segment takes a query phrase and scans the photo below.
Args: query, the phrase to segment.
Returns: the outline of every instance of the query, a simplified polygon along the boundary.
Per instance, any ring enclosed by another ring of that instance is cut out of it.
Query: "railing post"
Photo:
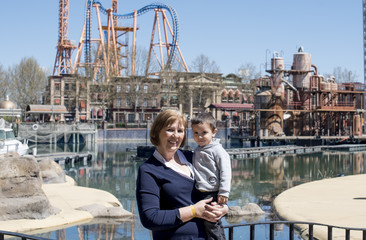
[[[274,225],[272,222],[270,225],[270,240],[274,240]]]
[[[250,240],[254,240],[255,238],[255,225],[250,225]]]
[[[229,240],[233,240],[233,227],[231,227],[227,230],[229,230]]]
[[[346,229],[345,231],[346,237],[345,235],[345,240],[350,240],[350,229]]]
[[[330,226],[328,226],[328,240],[332,240],[332,232],[333,228]]]
[[[289,240],[294,240],[294,225],[292,222],[289,227]]]
[[[313,224],[309,224],[309,240],[313,240]]]

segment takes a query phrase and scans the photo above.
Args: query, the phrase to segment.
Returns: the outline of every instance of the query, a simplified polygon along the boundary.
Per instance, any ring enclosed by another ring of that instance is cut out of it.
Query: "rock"
[[[250,203],[242,207],[243,212],[244,214],[242,215],[261,215],[266,213],[256,204],[254,203]]]
[[[20,156],[16,153],[8,153],[0,155],[0,163],[1,167],[0,172],[0,221],[19,219],[36,219],[45,218],[56,213],[56,210],[51,206],[49,201],[41,188],[42,184],[39,166],[33,156]]]
[[[132,217],[132,214],[124,209],[122,206],[115,206],[107,207],[103,205],[99,204],[89,204],[91,205],[84,206],[77,208],[77,210],[81,210],[89,212],[94,218],[116,218],[123,219],[127,218],[127,219]]]
[[[240,223],[243,219],[247,222],[258,222],[265,213],[257,204],[251,203],[248,204],[242,207],[236,206],[229,207],[229,211],[226,217],[226,221],[231,224],[235,224]]]
[[[38,164],[40,168],[41,177],[44,184],[53,183],[62,183],[66,182],[65,175],[65,173],[61,166],[54,161],[50,159],[42,159]]]

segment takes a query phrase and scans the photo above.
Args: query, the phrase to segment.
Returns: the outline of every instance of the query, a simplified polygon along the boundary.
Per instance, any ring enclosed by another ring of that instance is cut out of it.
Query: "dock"
[[[229,154],[231,158],[238,159],[247,158],[251,158],[263,156],[271,156],[275,155],[292,154],[313,153],[322,151],[322,146],[317,146],[305,147],[293,145],[284,145],[282,146],[276,146],[260,147],[240,148],[226,149],[226,150]]]
[[[92,154],[88,153],[84,153],[66,152],[59,152],[55,153],[51,153],[41,154],[34,155],[35,159],[38,161],[40,161],[44,159],[50,159],[61,165],[73,164],[82,163],[86,165],[88,161],[91,161],[93,157]]]
[[[289,154],[299,154],[316,153],[326,151],[345,151],[349,152],[366,151],[366,144],[343,144],[341,145],[330,145],[308,146],[285,145],[279,146],[257,147],[243,148],[239,148],[225,149],[229,154],[231,158],[236,159],[253,158],[263,156],[269,156]]]

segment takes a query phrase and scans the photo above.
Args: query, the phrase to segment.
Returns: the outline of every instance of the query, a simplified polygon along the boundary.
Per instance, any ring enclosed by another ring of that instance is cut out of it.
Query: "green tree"
[[[11,85],[10,91],[11,99],[15,102],[17,106],[23,109],[29,104],[35,104],[41,102],[41,97],[46,88],[47,82],[46,72],[38,63],[33,57],[29,58],[24,58],[20,61],[19,65],[15,65],[9,69],[9,82]]]

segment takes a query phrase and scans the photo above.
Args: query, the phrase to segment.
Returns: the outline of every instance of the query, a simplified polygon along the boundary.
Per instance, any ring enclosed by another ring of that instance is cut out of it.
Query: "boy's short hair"
[[[210,125],[212,131],[214,131],[216,128],[216,120],[212,115],[212,114],[208,112],[204,112],[199,114],[191,120],[191,124],[194,125],[202,124],[207,123]]]
[[[182,142],[180,146],[180,147],[184,147],[186,140],[187,119],[186,118],[182,113],[176,110],[172,110],[170,109],[162,112],[158,114],[157,118],[154,121],[151,128],[150,133],[150,140],[153,145],[158,146],[159,146],[160,142],[159,139],[159,135],[163,128],[172,124],[176,121],[178,120],[180,124],[184,127],[185,134]]]

